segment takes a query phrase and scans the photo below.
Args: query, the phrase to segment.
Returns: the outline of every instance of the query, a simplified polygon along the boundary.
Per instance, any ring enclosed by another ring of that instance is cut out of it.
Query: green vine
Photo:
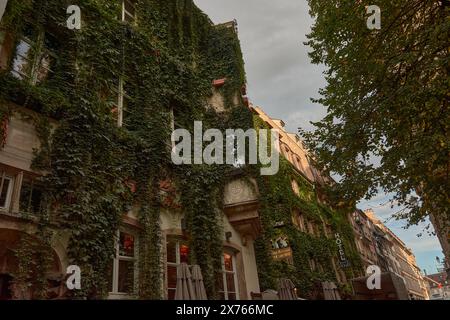
[[[42,180],[46,188],[49,221],[42,224],[67,231],[70,235],[68,250],[69,263],[78,265],[83,271],[83,287],[77,294],[81,297],[98,298],[105,297],[109,291],[107,277],[114,251],[115,233],[121,223],[123,214],[135,205],[139,205],[140,239],[139,273],[140,277],[139,298],[156,299],[163,298],[160,261],[161,251],[159,181],[168,178],[163,172],[173,172],[171,177],[178,188],[192,246],[192,260],[201,264],[209,297],[218,297],[214,279],[221,268],[220,261],[222,247],[220,205],[223,182],[228,168],[200,166],[185,166],[173,168],[170,158],[170,111],[174,112],[176,125],[191,130],[194,120],[203,120],[206,127],[221,128],[234,118],[205,109],[208,99],[212,94],[212,80],[226,78],[226,84],[221,90],[228,110],[234,107],[243,112],[235,103],[243,104],[239,93],[245,81],[245,76],[239,42],[233,30],[223,27],[217,27],[189,0],[136,0],[137,25],[122,23],[116,19],[120,12],[120,1],[100,0],[81,0],[77,3],[81,9],[83,21],[82,30],[72,31],[65,28],[66,10],[69,3],[64,0],[18,1],[10,0],[1,28],[18,41],[20,35],[31,27],[34,31],[45,30],[56,40],[52,45],[57,59],[52,62],[52,74],[44,81],[35,85],[16,79],[7,71],[0,71],[1,101],[10,101],[38,112],[41,116],[33,120],[41,142],[41,149],[35,152],[34,169],[49,172]],[[123,78],[128,100],[123,129],[117,127],[112,107],[118,97],[114,94],[119,78]],[[137,192],[132,192],[126,183],[131,180],[136,182]],[[53,127],[47,117],[57,120],[58,124]]]

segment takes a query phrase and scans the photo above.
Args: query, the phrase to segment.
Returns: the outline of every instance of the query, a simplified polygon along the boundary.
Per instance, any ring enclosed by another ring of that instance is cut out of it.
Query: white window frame
[[[14,185],[14,177],[8,175],[4,172],[3,172],[1,177],[0,186],[0,194],[3,190],[3,186],[4,182],[5,179],[9,180],[9,183],[4,206],[0,206],[0,210],[4,211],[8,211],[10,207],[11,203],[11,199]]]
[[[124,82],[123,77],[121,77],[119,78],[118,97],[118,103],[117,107],[118,111],[117,120],[117,125],[118,127],[122,127],[123,125],[123,111],[125,94],[124,89]]]
[[[139,240],[137,234],[128,229],[122,228],[117,230],[116,234],[115,251],[115,255],[113,260],[112,285],[112,290],[109,294],[113,295],[132,296],[137,294],[139,276],[138,275],[138,254]],[[129,261],[134,262],[134,273],[133,294],[118,291],[119,279],[119,261]],[[129,234],[134,237],[134,257],[121,256],[119,255],[120,243],[120,234],[121,232]]]
[[[121,5],[122,3],[122,22],[136,23],[136,6],[134,2],[135,1],[127,0],[122,0]],[[132,6],[134,10],[134,14],[131,13],[126,10],[125,2],[127,2]],[[126,20],[127,16],[130,20],[131,18],[131,21]]]
[[[219,293],[223,293],[224,295],[225,300],[229,300],[229,293],[234,293],[236,296],[236,300],[240,300],[239,294],[239,290],[237,274],[236,261],[236,254],[231,252],[226,251],[222,254],[221,258],[222,266],[222,275],[223,287],[223,291],[219,291]],[[235,288],[235,292],[230,292],[227,287],[226,275],[228,274],[232,274],[233,276]],[[233,271],[226,270],[225,267],[224,254],[227,254],[231,256],[232,260]]]
[[[187,242],[182,239],[181,239],[176,236],[168,235],[166,238],[166,266],[165,279],[166,283],[165,288],[166,297],[168,298],[169,297],[168,276],[168,267],[174,267],[179,268],[177,267],[181,265],[180,244],[182,242]],[[171,262],[167,261],[167,256],[168,258],[167,251],[167,244],[170,240],[175,242],[175,247],[176,253],[175,257],[176,262]],[[173,287],[169,289],[173,290]]]

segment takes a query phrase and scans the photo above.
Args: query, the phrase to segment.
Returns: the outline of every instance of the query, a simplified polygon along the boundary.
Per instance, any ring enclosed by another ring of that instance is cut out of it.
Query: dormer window
[[[131,0],[122,0],[122,21],[124,21],[130,23],[135,23],[136,21],[136,16],[135,1]]]

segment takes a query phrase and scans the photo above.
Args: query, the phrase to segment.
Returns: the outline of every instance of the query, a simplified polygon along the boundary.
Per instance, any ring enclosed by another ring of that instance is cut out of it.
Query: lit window
[[[303,215],[301,212],[295,211],[293,217],[293,222],[294,224],[300,231],[305,232],[306,228],[305,227],[305,220]]]
[[[219,276],[218,282],[220,298],[223,300],[239,300],[238,284],[237,280],[236,267],[236,260],[234,255],[228,253],[224,253],[222,257],[222,274],[220,278]]]
[[[0,209],[6,210],[9,208],[11,197],[13,181],[13,178],[5,175],[5,173],[3,173],[1,178],[0,187]]]
[[[167,298],[174,301],[176,289],[177,283],[177,267],[182,263],[188,263],[189,257],[189,248],[187,242],[175,237],[168,237],[166,251],[167,249],[167,270],[166,274],[167,280]]]
[[[136,293],[137,285],[137,243],[135,235],[120,230],[117,234],[118,239],[115,250],[116,250],[112,271],[113,272],[111,288],[111,293],[132,295]]]
[[[20,212],[30,213],[35,214],[39,213],[42,205],[42,191],[41,186],[37,184],[32,180],[24,179],[22,183],[20,194],[19,208]]]
[[[130,23],[134,23],[136,19],[136,14],[135,5],[134,1],[130,0],[122,0],[122,21],[125,21]]]

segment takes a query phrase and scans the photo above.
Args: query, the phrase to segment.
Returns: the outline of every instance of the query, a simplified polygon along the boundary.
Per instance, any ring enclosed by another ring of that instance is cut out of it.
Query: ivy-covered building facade
[[[314,158],[305,147],[297,134],[288,132],[283,121],[271,118],[259,107],[250,104],[255,128],[268,128],[277,130],[280,135],[279,151],[281,156],[279,172],[275,176],[259,177],[258,182],[261,220],[264,232],[255,242],[261,289],[277,288],[276,280],[286,278],[293,281],[300,297],[310,299],[350,299],[352,295],[351,279],[364,275],[361,257],[355,245],[354,230],[350,222],[352,209],[346,208],[333,208],[330,204],[327,189],[334,181],[314,167]]]
[[[251,116],[243,117],[245,73],[234,22],[216,26],[190,1],[79,1],[82,28],[71,30],[66,27],[68,1],[25,1],[9,1],[2,19],[0,33],[1,54],[0,97],[2,128],[1,170],[0,265],[2,296],[13,298],[54,298],[61,297],[173,299],[175,290],[177,266],[183,262],[200,265],[209,298],[248,299],[251,292],[260,292],[252,237],[240,223],[239,216],[230,221],[222,210],[226,177],[234,167],[174,166],[170,158],[172,129],[192,127],[195,120],[214,128],[251,126]],[[60,288],[68,265],[79,265],[82,275],[82,289],[71,292]],[[238,204],[228,203],[229,207],[239,208]]]
[[[266,289],[276,289],[280,278],[288,278],[294,282],[301,298],[323,299],[319,285],[325,281],[334,282],[343,296],[350,294],[349,279],[362,273],[347,213],[329,207],[321,189],[332,181],[315,170],[309,156],[296,136],[283,131],[282,125],[247,103],[244,66],[235,22],[215,25],[189,0],[80,0],[81,29],[67,29],[67,7],[74,4],[65,0],[9,0],[0,27],[0,291],[4,299],[107,298],[173,299],[176,287],[176,269],[183,262],[201,267],[208,299],[250,299]],[[197,164],[177,166],[171,161],[171,132],[179,127],[193,132],[194,121],[202,121],[204,130],[211,128],[280,128],[282,157],[279,174],[268,177],[260,176],[256,166],[215,165]],[[81,289],[70,291],[65,287],[66,267],[77,265],[81,271]]]

